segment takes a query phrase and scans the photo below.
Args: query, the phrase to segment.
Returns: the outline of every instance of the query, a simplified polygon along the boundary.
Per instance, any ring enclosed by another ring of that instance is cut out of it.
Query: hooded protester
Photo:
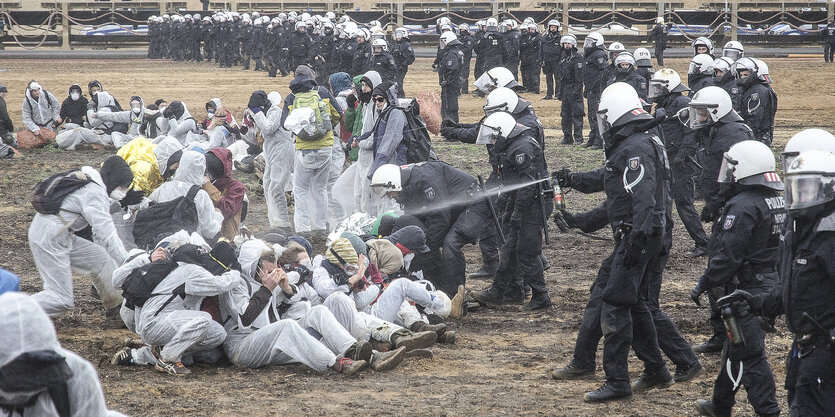
[[[16,148],[17,144],[13,134],[14,130],[14,125],[8,114],[8,111],[5,98],[8,92],[8,88],[0,83],[0,144],[12,145]]]
[[[376,71],[368,71],[360,79],[358,91],[356,113],[354,120],[352,133],[355,137],[350,141],[350,147],[357,150],[357,161],[343,175],[353,176],[354,205],[353,210],[346,211],[365,212],[373,215],[372,196],[369,179],[365,176],[374,161],[374,139],[369,135],[363,135],[372,130],[380,113],[372,101],[372,90],[383,82],[380,76]],[[355,164],[357,168],[352,168]]]
[[[86,114],[88,99],[82,96],[82,88],[77,84],[73,84],[68,91],[68,96],[61,105],[58,121],[64,124],[65,129],[83,126],[86,119]]]
[[[79,175],[86,176],[89,182],[66,196],[60,206],[60,211],[56,214],[36,213],[30,226],[28,235],[30,248],[38,271],[44,282],[44,290],[32,296],[48,314],[55,315],[74,308],[72,285],[72,272],[94,276],[92,280],[106,310],[117,307],[122,299],[119,291],[112,289],[111,273],[128,255],[115,229],[110,212],[111,201],[119,201],[124,198],[133,179],[133,175],[128,165],[121,157],[113,156],[104,161],[99,172],[88,166],[81,167]],[[91,225],[95,231],[92,242],[72,233],[83,229]]]
[[[100,81],[94,80],[88,83],[88,93],[91,98],[98,92],[104,91],[103,86]],[[123,110],[119,102],[113,96],[113,107],[114,105],[113,111],[121,111]],[[88,102],[88,110],[96,108],[92,104],[92,102]]]
[[[157,144],[153,144],[149,140],[142,137],[137,137],[118,150],[117,155],[123,158],[129,165],[134,175],[134,179],[131,188],[150,193],[160,186],[164,181],[162,174],[167,166],[168,160],[174,153],[182,149],[181,145],[174,137],[167,137]]]
[[[127,126],[127,124],[122,123],[118,125],[111,120],[106,121],[98,116],[108,114],[115,108],[114,100],[108,93],[99,91],[95,93],[91,101],[87,104],[86,117],[86,121],[83,126],[72,124],[65,124],[63,130],[56,136],[56,144],[63,149],[73,150],[82,145],[87,146],[101,147],[112,145],[112,135],[118,128]]]
[[[343,118],[334,128],[334,141],[332,151],[332,155],[330,175],[328,181],[329,198],[328,219],[328,224],[336,224],[347,216],[347,212],[332,195],[332,191],[336,182],[339,178],[344,170],[346,162],[346,154],[345,141],[351,138],[349,134],[343,134],[346,130],[342,127],[346,123]],[[347,97],[352,94],[352,85],[351,80],[348,74],[344,72],[339,72],[329,76],[329,82],[332,93],[341,108],[347,109]]]
[[[196,151],[190,150],[183,152],[178,167],[173,175],[173,181],[166,182],[150,194],[149,199],[156,203],[170,201],[182,196],[186,196],[193,185],[201,187],[209,180],[206,174],[206,159],[203,154]],[[221,213],[216,211],[212,199],[206,191],[201,189],[196,194],[194,200],[197,213],[197,233],[207,239],[213,239],[220,231],[224,217]],[[171,166],[171,157],[167,163]]]
[[[232,156],[230,150],[223,148],[214,148],[206,153],[206,172],[210,181],[204,183],[203,188],[209,195],[215,206],[223,216],[220,236],[231,241],[237,235],[246,212],[246,197],[244,184],[232,178]]]
[[[111,136],[114,146],[118,149],[133,139],[142,136],[141,127],[145,120],[145,115],[146,109],[144,106],[144,102],[140,96],[132,96],[130,102],[130,109],[125,111],[109,111],[96,113],[96,118],[102,121],[128,126],[127,133],[123,133],[116,131],[112,132]]]
[[[168,121],[168,127],[165,131],[167,135],[175,137],[184,145],[194,141],[199,141],[201,132],[195,120],[191,115],[188,110],[185,103],[181,101],[173,101],[167,106],[163,112],[163,117]]]
[[[60,104],[56,98],[52,94],[45,90],[35,81],[31,81],[27,87],[22,105],[22,118],[25,130],[18,132],[18,141],[25,147],[34,142],[35,146],[42,146],[50,140],[55,138],[53,123],[57,121],[60,117]]]
[[[115,417],[123,415],[107,409],[99,378],[93,365],[77,354],[61,347],[56,335],[53,323],[32,297],[18,293],[0,294],[0,332],[5,340],[0,353],[0,408],[11,415],[57,417],[106,416]]]
[[[313,140],[304,140],[296,135],[296,146],[293,180],[293,193],[295,201],[294,222],[296,233],[313,233],[324,235],[326,227],[328,200],[327,184],[329,177],[334,139],[332,130],[328,130],[321,138]],[[281,117],[281,125],[286,127],[285,122],[288,116],[302,100],[297,103],[296,97],[305,97],[304,103],[318,99],[317,103],[327,114],[321,114],[322,120],[329,116],[331,127],[341,120],[343,111],[327,87],[319,86],[315,81],[315,75],[309,67],[301,65],[296,70],[296,75],[289,85],[291,92],[285,99]],[[256,108],[251,112],[256,113],[262,109]],[[311,107],[299,108],[305,111]]]
[[[374,161],[366,174],[369,181],[377,168],[385,164],[405,165],[407,148],[403,140],[403,133],[406,120],[404,111],[398,107],[397,91],[395,86],[388,82],[384,82],[373,89],[372,98],[380,114],[372,130],[365,135],[373,134],[374,140],[373,151]]]

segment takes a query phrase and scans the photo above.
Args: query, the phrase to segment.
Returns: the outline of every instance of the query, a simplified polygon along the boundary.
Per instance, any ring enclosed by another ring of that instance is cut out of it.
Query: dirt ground
[[[75,311],[54,318],[61,344],[89,359],[98,369],[108,406],[130,415],[279,415],[283,414],[468,415],[622,415],[627,416],[694,415],[694,400],[710,397],[714,378],[720,368],[718,355],[702,355],[706,371],[693,381],[639,395],[630,400],[601,405],[584,404],[582,394],[599,386],[604,372],[598,367],[596,381],[558,382],[547,377],[550,370],[568,363],[592,279],[611,245],[606,232],[598,232],[594,238],[574,233],[561,234],[550,224],[551,244],[545,251],[553,266],[545,273],[555,307],[549,311],[530,314],[516,307],[499,310],[482,309],[450,325],[460,332],[457,345],[434,347],[434,360],[409,360],[392,372],[376,374],[369,371],[349,380],[333,373],[318,374],[298,365],[249,370],[226,364],[218,366],[195,365],[191,376],[177,379],[146,368],[111,367],[108,359],[131,333],[112,320],[105,319],[99,302],[90,295],[90,279],[77,275],[75,285]],[[204,103],[216,96],[239,118],[252,90],[276,90],[285,95],[290,78],[268,78],[265,74],[204,64],[145,61],[5,61],[0,64],[9,93],[6,99],[13,120],[20,125],[20,105],[26,83],[33,78],[62,101],[70,84],[79,83],[86,92],[86,82],[96,78],[125,106],[132,95],[142,95],[148,103],[160,97],[185,100],[195,118],[204,116]],[[30,187],[49,174],[85,164],[98,165],[113,151],[68,152],[50,147],[26,152],[21,159],[1,162],[0,174],[0,265],[22,276],[21,290],[34,293],[42,288],[27,242],[27,230],[34,213],[27,200]],[[769,59],[769,66],[780,98],[775,146],[779,150],[798,129],[810,127],[833,128],[832,110],[835,106],[835,74],[819,60]],[[682,256],[693,244],[678,223],[661,299],[663,309],[672,317],[686,338],[695,344],[705,340],[709,332],[706,309],[695,306],[688,299],[689,290],[706,265],[704,259],[692,260]],[[541,101],[541,95],[527,94],[546,128],[548,168],[592,169],[602,163],[602,152],[560,145],[559,101]],[[434,144],[442,159],[474,174],[487,174],[486,151],[481,147],[445,142],[439,137]],[[774,370],[781,407],[786,411],[783,361],[791,339],[780,321],[777,333],[767,337],[769,360]],[[266,207],[255,177],[235,174],[247,184],[251,203],[248,225],[257,235],[267,230]],[[436,74],[428,70],[429,59],[419,59],[407,77],[407,92],[411,96],[424,89],[438,90]],[[566,196],[569,210],[580,211],[592,208],[602,200],[602,195],[582,195],[573,191]],[[461,98],[461,121],[476,121],[481,118],[483,101],[468,95]],[[738,395],[737,415],[754,415],[742,391]],[[469,270],[479,268],[478,250],[468,247]],[[633,355],[629,364],[634,379],[641,373],[640,362]],[[687,61],[669,60],[673,67],[685,75]],[[486,288],[488,281],[470,280],[469,289]]]

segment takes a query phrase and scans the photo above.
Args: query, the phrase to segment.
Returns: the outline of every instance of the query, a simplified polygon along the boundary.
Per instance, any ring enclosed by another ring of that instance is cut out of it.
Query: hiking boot
[[[484,290],[475,292],[476,291],[470,292],[470,296],[475,300],[480,303],[490,305],[504,305],[504,300],[503,291],[491,285],[491,286]]]
[[[666,388],[672,385],[674,382],[673,378],[668,369],[665,367],[657,371],[650,373],[646,371],[642,374],[640,378],[631,385],[632,391],[636,393],[645,392],[655,388]]]
[[[445,344],[455,344],[456,338],[456,331],[445,331],[444,333],[438,336],[438,343]]]
[[[696,401],[696,409],[700,415],[712,417],[729,417],[731,413],[724,413],[717,411],[715,406],[712,401],[704,400],[700,399]]]
[[[582,146],[584,142],[584,139],[582,138],[578,138],[580,139],[575,139],[574,143],[576,147],[577,146]]]
[[[543,96],[543,100],[553,100],[553,97],[548,95],[547,94],[544,98]]]
[[[138,338],[132,338],[128,337],[130,338],[125,338],[123,341],[123,346],[131,348],[138,349],[144,346],[145,346],[145,342]]]
[[[595,371],[595,367],[587,368],[582,368],[571,363],[564,367],[556,370],[551,375],[551,379],[562,380],[588,379],[594,377]]]
[[[432,351],[428,349],[415,349],[405,353],[404,358],[430,359],[433,359],[434,355]]]
[[[341,357],[331,368],[338,373],[343,374],[347,376],[351,376],[363,369],[367,366],[367,362],[363,360],[354,361],[354,360],[345,357]]]
[[[625,399],[631,397],[632,393],[628,390],[617,390],[611,387],[608,383],[604,383],[602,386],[590,392],[585,393],[583,401],[592,403],[612,401],[612,400]]]
[[[428,324],[422,321],[417,321],[409,328],[413,332],[431,331],[436,332],[439,338],[445,333],[447,332],[447,327],[445,323],[432,324]]]
[[[451,300],[451,309],[448,318],[460,318],[466,314],[465,299],[466,294],[464,285],[458,285],[457,292]]]
[[[407,351],[416,349],[427,348],[433,345],[437,340],[437,333],[429,331],[414,333],[404,329],[394,332],[391,339],[395,349],[402,347],[405,347]]]
[[[383,352],[390,350],[392,347],[392,343],[391,343],[387,341],[382,341],[375,339],[372,337],[369,341],[371,345],[373,350]]]
[[[709,340],[702,344],[693,347],[693,351],[697,353],[718,353],[722,351],[724,344],[724,334],[714,334]]]
[[[351,359],[355,361],[363,360],[367,362],[371,360],[372,354],[372,347],[370,343],[363,340],[355,343],[347,349],[343,356]]]
[[[474,279],[478,279],[489,278],[493,277],[495,273],[497,268],[497,264],[486,264],[482,265],[480,269],[470,274],[468,278]]]
[[[177,376],[182,376],[190,374],[192,372],[183,365],[181,361],[173,362],[164,360],[160,354],[162,346],[151,346],[151,352],[156,360],[155,367],[156,370],[162,372]]]
[[[684,367],[677,366],[673,379],[676,382],[686,382],[692,379],[702,372],[703,367],[700,361],[695,362],[697,363]]]
[[[536,311],[550,309],[553,305],[551,300],[549,296],[545,295],[532,298],[530,302],[525,306],[525,311]]]
[[[695,247],[687,251],[684,256],[688,257],[689,258],[696,258],[704,256],[708,253],[705,247],[697,246],[695,246]]]
[[[389,371],[399,365],[405,357],[406,351],[405,347],[400,347],[400,348],[386,352],[374,352],[370,360],[370,366],[373,371],[380,372]]]
[[[566,145],[573,144],[574,142],[572,138],[565,136],[560,143]]]
[[[115,365],[128,366],[133,365],[133,359],[132,352],[130,347],[124,347],[118,351],[111,359],[111,365]]]

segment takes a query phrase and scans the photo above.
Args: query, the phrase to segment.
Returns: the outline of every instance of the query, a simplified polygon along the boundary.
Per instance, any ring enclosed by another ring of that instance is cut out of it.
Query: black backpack
[[[424,120],[420,114],[420,108],[416,99],[413,99],[409,105],[401,109],[405,112],[406,122],[403,133],[403,141],[407,148],[406,160],[407,164],[423,162],[430,160],[438,160],[431,145],[431,140]]]
[[[29,198],[30,202],[37,212],[44,214],[58,214],[61,206],[66,197],[92,181],[88,176],[80,170],[71,170],[55,174],[39,182],[35,185]]]
[[[136,307],[143,307],[147,300],[154,296],[163,294],[155,294],[154,290],[179,264],[175,261],[159,261],[152,262],[141,267],[134,269],[122,284],[122,295],[126,301],[126,307],[131,308]]]
[[[133,231],[135,242],[139,248],[149,249],[153,247],[159,235],[164,233],[173,234],[180,230],[184,230],[190,233],[197,231],[198,224],[197,211],[194,200],[197,193],[201,188],[195,184],[186,195],[166,202],[154,204],[145,209],[138,212],[135,219]]]

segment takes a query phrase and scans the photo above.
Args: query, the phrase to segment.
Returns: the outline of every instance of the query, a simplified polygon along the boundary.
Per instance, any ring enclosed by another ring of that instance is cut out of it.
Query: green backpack
[[[309,108],[313,110],[314,118],[311,118],[310,124],[302,129],[296,136],[303,141],[316,141],[325,137],[333,128],[328,109],[328,104],[322,99],[318,92],[318,87],[307,92],[295,94],[293,102],[293,109]]]

